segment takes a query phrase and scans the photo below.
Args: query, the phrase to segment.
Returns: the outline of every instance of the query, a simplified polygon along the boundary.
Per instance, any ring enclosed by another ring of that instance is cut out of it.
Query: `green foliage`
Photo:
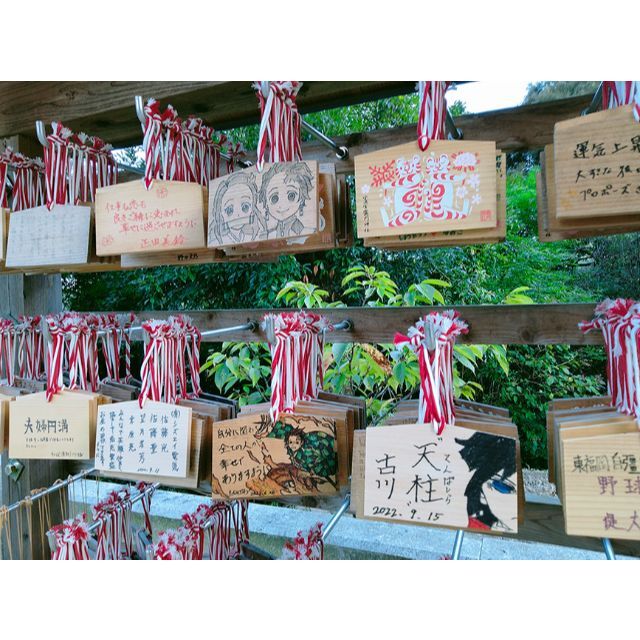
[[[541,82],[530,83],[527,88],[527,93],[524,100],[525,104],[559,99],[595,93],[599,85],[599,81],[539,81]]]

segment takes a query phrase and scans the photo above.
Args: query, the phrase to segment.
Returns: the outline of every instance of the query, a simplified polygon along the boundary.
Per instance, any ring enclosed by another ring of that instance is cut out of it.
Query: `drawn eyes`
[[[294,191],[288,191],[287,194],[287,199],[289,203],[294,203],[297,199],[297,193]],[[270,205],[276,205],[279,201],[279,193],[275,193],[270,196]]]
[[[244,202],[241,206],[242,212],[246,214],[250,211],[251,207],[251,206],[248,202]]]
[[[505,479],[505,480],[498,478],[493,478],[490,482],[490,486],[499,493],[504,494],[513,494],[516,490],[515,486],[512,483]]]
[[[275,193],[270,197],[270,201],[272,205],[274,205],[278,203],[279,199],[279,195],[276,193]]]
[[[233,213],[234,209],[232,205],[229,206],[225,208],[225,213],[227,216],[231,216]]]
[[[294,202],[296,198],[297,193],[293,191],[289,191],[287,195],[288,201],[290,202]]]

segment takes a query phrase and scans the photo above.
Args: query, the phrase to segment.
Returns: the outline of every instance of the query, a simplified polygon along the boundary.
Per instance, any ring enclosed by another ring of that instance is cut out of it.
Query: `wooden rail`
[[[469,334],[461,338],[458,342],[474,344],[517,344],[540,345],[548,344],[599,345],[603,343],[601,332],[595,331],[584,335],[578,328],[578,322],[592,318],[595,304],[493,305],[446,306],[457,310],[470,327]],[[431,311],[442,311],[444,307],[426,307],[353,307],[312,310],[323,315],[330,321],[336,323],[349,318],[353,324],[352,331],[327,332],[327,342],[391,343],[396,332],[404,332],[422,316]],[[266,313],[278,313],[292,309],[233,309],[235,310],[179,311],[135,311],[139,320],[163,318],[180,313],[189,315],[201,331],[220,329],[243,324],[249,321],[260,322]],[[204,339],[209,342],[231,341],[252,342],[267,341],[262,330],[252,333],[245,330]],[[135,332],[132,337],[141,340],[141,332]]]

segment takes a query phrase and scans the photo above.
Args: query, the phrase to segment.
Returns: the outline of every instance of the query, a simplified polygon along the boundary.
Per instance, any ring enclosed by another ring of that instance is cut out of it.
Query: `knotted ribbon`
[[[296,537],[291,540],[287,540],[284,545],[281,559],[286,560],[324,560],[324,546],[322,534],[322,523],[318,522],[305,535],[302,531],[298,531]]]
[[[257,167],[260,172],[265,162],[267,146],[269,146],[269,163],[298,161],[302,159],[300,128],[300,117],[296,101],[296,97],[303,83],[295,81],[259,81],[254,83],[253,87],[257,92],[261,113],[261,117],[257,153]]]
[[[445,93],[450,83],[444,81],[418,81],[419,99],[419,115],[417,129],[419,148],[425,152],[432,140],[440,140],[445,138],[447,108],[445,98]]]
[[[455,418],[453,387],[453,346],[457,336],[468,333],[468,325],[460,319],[458,312],[447,310],[441,313],[433,311],[409,329],[407,335],[395,334],[394,343],[397,347],[411,349],[418,357],[420,376],[420,386],[418,424],[430,424],[439,435],[445,427],[454,424]]]

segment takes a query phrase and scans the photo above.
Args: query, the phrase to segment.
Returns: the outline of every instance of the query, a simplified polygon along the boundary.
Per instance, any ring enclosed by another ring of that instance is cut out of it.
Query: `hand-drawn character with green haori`
[[[263,442],[262,449],[265,464],[271,468],[266,476],[286,490],[295,489],[301,487],[307,490],[317,490],[320,485],[327,483],[336,489],[337,457],[335,449],[335,436],[321,430],[305,431],[294,424],[278,421],[271,426],[268,433],[256,434],[257,437],[264,437],[284,440],[285,447],[290,463],[275,463]]]
[[[314,175],[307,164],[301,163],[282,163],[274,164],[263,174],[259,195],[259,202],[263,205],[265,217],[268,229],[268,239],[274,239],[311,233],[316,229],[306,229],[300,218],[314,188]]]

